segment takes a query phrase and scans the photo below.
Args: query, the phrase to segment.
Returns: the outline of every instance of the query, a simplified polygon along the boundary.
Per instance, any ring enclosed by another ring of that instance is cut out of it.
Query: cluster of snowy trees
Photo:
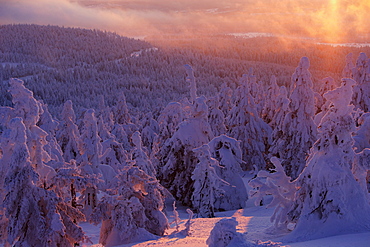
[[[116,97],[96,96],[82,83],[79,93],[89,95],[96,108],[80,109],[82,117],[77,117],[74,110],[74,101],[66,98],[60,112],[51,114],[46,103],[36,98],[21,79],[14,79],[4,82],[11,103],[0,108],[0,195],[3,202],[1,208],[0,239],[8,245],[53,246],[72,246],[77,242],[88,241],[77,223],[87,221],[97,224],[102,223],[100,241],[106,247],[164,235],[169,223],[164,211],[166,197],[192,209],[197,217],[213,217],[215,212],[243,208],[248,197],[242,177],[246,170],[256,175],[250,184],[254,189],[252,195],[258,204],[263,204],[265,195],[272,195],[273,201],[267,206],[276,208],[272,218],[276,230],[286,231],[294,225],[292,236],[303,239],[367,229],[370,216],[367,185],[370,151],[368,111],[369,107],[367,85],[370,80],[370,60],[362,52],[355,63],[351,55],[347,56],[341,86],[331,77],[325,78],[316,85],[311,76],[309,58],[302,57],[289,81],[279,85],[276,75],[262,81],[257,75],[257,71],[251,68],[235,82],[225,81],[211,97],[203,95],[191,65],[182,66],[183,81],[176,82],[188,91],[189,98],[183,97],[149,113],[138,112],[129,107],[127,97],[136,98],[135,90],[129,91],[116,90]],[[117,40],[119,36],[92,31],[70,30]],[[234,232],[235,222],[230,220],[223,223]],[[141,100],[145,108],[157,101]],[[142,57],[150,58],[154,52],[143,53]],[[10,26],[23,30],[23,25]],[[315,232],[323,224],[323,232]],[[48,27],[58,33],[58,27]],[[156,94],[163,94],[163,90],[157,90]],[[304,230],[310,225],[311,232]],[[38,87],[42,92],[44,85]]]

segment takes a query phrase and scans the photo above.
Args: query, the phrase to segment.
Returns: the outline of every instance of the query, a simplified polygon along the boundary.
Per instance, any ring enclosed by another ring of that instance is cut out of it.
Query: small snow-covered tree
[[[276,101],[276,110],[271,122],[269,124],[272,128],[273,129],[272,134],[272,143],[269,152],[275,154],[279,152],[278,148],[280,147],[279,142],[283,141],[284,129],[284,121],[287,114],[289,113],[290,109],[289,107],[290,101],[287,97],[288,97],[288,93],[286,88],[285,86],[281,86]]]
[[[219,165],[212,165],[219,177],[228,183],[220,183],[219,188],[226,192],[220,197],[216,197],[214,204],[214,208],[221,211],[226,210],[232,210],[244,208],[246,200],[249,198],[241,175],[242,171],[241,167],[244,162],[242,159],[242,154],[240,146],[240,141],[225,135],[221,135],[212,139],[209,144],[211,156],[219,162]]]
[[[140,132],[136,131],[132,136],[132,143],[134,144],[134,148],[131,154],[132,156],[132,160],[135,161],[135,166],[139,167],[143,171],[150,176],[151,176],[155,177],[156,173],[156,171],[150,160],[147,155],[142,148],[142,145]]]
[[[353,62],[353,53],[348,53],[346,57],[346,63],[344,68],[342,72],[342,78],[353,78],[353,70],[355,67],[354,63]]]
[[[243,240],[242,234],[237,232],[236,227],[238,224],[237,220],[233,217],[234,218],[226,218],[222,219],[217,222],[212,230],[211,229],[210,235],[206,241],[206,244],[210,247],[244,246],[252,246],[252,243],[251,245],[247,244],[245,240]]]
[[[232,98],[233,94],[233,90],[224,83],[221,85],[221,89],[219,93],[219,102],[220,108],[226,118],[228,115],[230,110],[232,109],[233,105]]]
[[[187,64],[184,66],[187,74],[186,81],[189,82],[191,101],[191,103],[194,103],[197,97],[197,91],[195,79],[194,74],[194,72],[191,66]]]
[[[287,236],[287,239],[301,240],[319,238],[332,235],[366,231],[370,230],[370,208],[367,196],[361,188],[359,184],[355,179],[351,171],[354,157],[352,133],[355,129],[354,121],[351,114],[353,107],[350,103],[352,99],[352,87],[356,83],[351,79],[342,79],[342,84],[340,88],[327,92],[324,96],[328,101],[333,102],[331,108],[323,118],[320,124],[319,133],[319,138],[313,147],[305,168],[295,182],[297,190],[294,202],[290,212],[288,214],[290,220],[296,223],[296,227],[291,234]]]
[[[194,187],[194,191],[191,198],[193,207],[199,216],[207,218],[214,217],[214,203],[217,197],[221,197],[225,192],[220,189],[220,185],[225,182],[219,178],[216,172],[214,167],[218,165],[218,161],[212,158],[207,144],[205,144],[200,147],[193,150],[196,154],[199,160],[193,172],[191,177],[194,182],[193,187]]]
[[[310,72],[308,71],[310,63],[308,57],[302,57],[299,64],[294,73],[291,80],[292,81],[293,89],[290,96],[290,112],[285,117],[282,131],[283,133],[279,140],[274,141],[274,147],[272,147],[272,155],[282,159],[282,164],[288,176],[292,177],[293,180],[298,177],[304,167],[309,151],[316,139],[317,128],[313,120],[315,111],[314,102],[314,94],[312,88],[313,86]]]
[[[73,107],[72,101],[69,100],[64,103],[63,109],[61,115],[61,120],[59,123],[58,128],[56,134],[56,138],[60,146],[63,153],[63,156],[66,162],[68,162],[72,159],[76,159],[79,155],[79,151],[80,135],[78,128],[76,124],[76,116]]]
[[[265,103],[262,112],[262,118],[265,122],[269,124],[273,119],[275,115],[277,109],[279,96],[280,92],[280,88],[277,83],[276,77],[273,74],[270,79],[270,83],[267,88],[267,93],[265,97]]]
[[[113,190],[109,191],[109,195],[105,195],[96,207],[92,216],[92,221],[97,224],[103,221],[101,229],[99,242],[105,246],[114,246],[120,244],[126,244],[135,241],[146,240],[155,238],[152,234],[161,236],[168,227],[168,222],[166,217],[162,211],[164,203],[162,193],[162,188],[156,179],[145,174],[145,172],[136,167],[130,166],[126,166],[118,177],[117,184]]]
[[[256,110],[256,106],[253,98],[249,92],[248,84],[243,84],[236,89],[236,101],[235,105],[231,110],[226,122],[229,129],[228,135],[236,139],[241,141],[240,145],[243,152],[242,155],[242,159],[246,162],[242,169],[244,170],[261,169],[265,169],[266,165],[265,158],[266,153],[271,141],[271,134],[272,130],[270,126],[263,121]]]
[[[208,121],[211,127],[214,136],[218,136],[226,133],[227,130],[225,124],[225,117],[223,113],[220,109],[219,107],[220,105],[218,96],[217,95],[214,97],[210,98],[207,102],[207,104],[209,108]]]
[[[287,231],[287,227],[290,222],[288,218],[287,214],[291,209],[293,203],[295,191],[296,191],[294,183],[290,182],[290,177],[286,176],[286,175],[280,161],[276,157],[272,157],[271,160],[272,163],[275,168],[271,172],[265,171],[259,171],[256,178],[255,178],[248,183],[254,189],[250,191],[251,195],[251,198],[255,198],[255,205],[257,206],[262,204],[264,196],[268,195],[272,195],[273,199],[266,207],[271,208],[275,207],[274,212],[270,219],[274,223],[275,231]]]

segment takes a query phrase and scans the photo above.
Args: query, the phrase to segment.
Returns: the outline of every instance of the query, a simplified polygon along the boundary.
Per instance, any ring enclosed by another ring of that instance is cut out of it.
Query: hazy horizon
[[[216,34],[258,32],[280,35],[316,38],[326,42],[341,42],[358,40],[365,41],[369,38],[369,31],[365,29],[370,23],[370,19],[365,17],[370,11],[370,1],[366,0],[315,0],[311,1],[297,0],[283,0],[279,1],[267,0],[254,1],[248,0],[215,1],[207,0],[200,1],[188,0],[177,1],[161,0],[156,1],[150,0],[135,1],[131,0],[114,0],[110,1],[96,0],[36,0],[31,2],[26,0],[0,0],[0,24],[27,23],[31,24],[52,25],[98,29],[116,32],[122,35],[132,37],[141,37],[162,34]]]

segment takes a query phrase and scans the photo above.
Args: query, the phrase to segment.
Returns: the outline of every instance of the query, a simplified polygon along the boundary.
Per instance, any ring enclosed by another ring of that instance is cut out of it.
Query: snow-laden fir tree
[[[220,107],[219,98],[217,94],[216,96],[209,99],[208,98],[207,104],[209,108],[208,119],[208,121],[211,127],[214,136],[219,136],[226,133],[227,130],[224,121],[225,123],[225,117],[222,111],[220,110],[219,105]]]
[[[366,112],[370,112],[370,60],[365,53],[360,53],[356,62],[356,66],[352,70],[353,79],[357,82],[353,90],[353,103],[355,107],[360,109]]]
[[[56,138],[60,146],[63,153],[64,160],[68,163],[71,159],[75,159],[79,156],[79,152],[80,134],[78,128],[76,124],[76,116],[73,107],[72,101],[69,100],[64,103],[63,109],[61,115],[61,120],[59,123],[56,134]]]
[[[105,246],[112,246],[151,239],[155,239],[155,235],[162,236],[168,227],[168,222],[166,217],[163,212],[164,203],[163,194],[163,189],[155,178],[148,175],[137,167],[131,166],[126,166],[118,177],[116,186],[105,195],[96,207],[92,216],[92,221],[97,224],[103,221],[100,233],[100,238],[99,242]]]
[[[244,162],[242,159],[242,154],[240,146],[240,141],[225,135],[221,135],[212,139],[208,145],[210,149],[211,156],[218,161],[219,165],[213,165],[217,175],[223,180],[227,182],[219,184],[219,189],[225,191],[224,195],[220,197],[216,197],[214,204],[214,209],[221,211],[241,209],[245,207],[245,203],[248,198],[248,196],[242,177],[242,171],[241,167]]]
[[[226,118],[228,115],[230,110],[232,109],[233,105],[232,99],[233,97],[233,90],[229,87],[228,87],[226,83],[224,83],[221,85],[221,89],[219,93],[219,104],[220,108]]]
[[[103,144],[102,145],[103,154],[100,158],[101,163],[109,166],[112,167],[117,174],[121,172],[119,171],[129,162],[128,155],[127,151],[124,148],[122,144],[118,142],[115,138],[111,138],[101,143]]]
[[[253,98],[250,93],[250,90],[247,83],[245,83],[236,88],[236,100],[235,105],[231,110],[226,122],[229,130],[228,135],[236,139],[241,141],[240,145],[243,152],[242,157],[246,164],[241,168],[244,170],[251,170],[255,169],[258,170],[266,168],[265,156],[267,152],[268,147],[271,143],[271,134],[272,130],[270,126],[263,121],[256,110],[256,106]]]
[[[11,79],[9,82],[10,86],[9,91],[12,96],[12,100],[14,107],[14,113],[16,117],[20,117],[26,127],[26,132],[27,138],[26,140],[30,156],[31,163],[35,170],[40,175],[38,182],[42,184],[46,189],[52,182],[52,178],[56,174],[53,168],[46,164],[51,161],[51,157],[43,147],[48,144],[46,138],[49,134],[36,125],[40,119],[40,114],[43,114],[42,104],[33,97],[33,92],[24,87],[24,81],[17,79]]]
[[[276,157],[272,157],[271,160],[272,163],[275,168],[270,171],[272,172],[265,171],[263,170],[258,172],[257,177],[253,179],[248,184],[254,189],[250,191],[251,198],[255,198],[255,206],[262,205],[264,197],[268,195],[272,195],[273,199],[266,207],[271,208],[275,207],[274,212],[270,219],[274,224],[275,229],[271,229],[271,231],[281,231],[286,232],[288,231],[287,227],[290,222],[288,218],[287,214],[291,209],[293,202],[296,189],[294,183],[290,181],[290,177],[286,176],[286,175],[280,161]]]
[[[284,121],[287,114],[289,113],[290,109],[289,107],[290,101],[287,97],[288,97],[288,93],[286,88],[285,86],[281,86],[279,92],[279,93],[276,98],[276,109],[273,117],[271,122],[269,124],[273,130],[272,133],[272,143],[269,152],[269,153],[277,154],[280,150],[276,149],[280,146],[278,142],[283,142],[282,138],[284,134]]]
[[[135,162],[135,166],[136,166],[142,170],[147,174],[154,177],[156,176],[156,170],[145,152],[142,147],[142,144],[140,132],[136,131],[132,136],[132,142],[134,145],[134,149],[133,149],[131,154],[133,162],[134,160]]]
[[[353,78],[353,70],[355,67],[354,63],[353,62],[353,53],[348,53],[346,57],[346,63],[344,68],[342,72],[342,78]]]
[[[61,148],[59,145],[57,140],[55,136],[56,134],[56,130],[58,126],[58,122],[52,117],[48,109],[47,105],[40,101],[42,109],[42,114],[41,114],[38,122],[37,125],[47,133],[46,140],[47,143],[43,146],[43,148],[49,155],[51,159],[51,161],[47,164],[50,166],[54,168],[59,168],[57,167],[63,166],[64,162],[63,153]]]
[[[248,244],[243,238],[242,234],[237,232],[236,227],[238,224],[237,220],[233,217],[234,218],[224,218],[218,221],[215,225],[213,229],[211,230],[210,235],[206,241],[208,247],[223,247],[232,246],[239,247],[244,246],[248,247],[249,246],[253,246],[253,244],[252,243]]]
[[[192,117],[181,122],[173,136],[166,141],[157,155],[159,161],[158,171],[158,177],[162,185],[169,190],[176,199],[184,205],[191,206],[191,196],[193,193],[193,182],[191,179],[191,175],[198,161],[193,149],[209,142],[213,137],[210,127],[207,120],[208,112],[207,106],[205,102],[205,97],[198,97],[195,102],[192,108]]]
[[[163,151],[163,147],[168,139],[170,139],[176,131],[179,125],[185,118],[185,112],[182,106],[179,102],[170,102],[163,110],[160,114],[158,118],[159,132],[157,136],[155,137],[152,150],[150,157],[152,163],[157,170],[158,174],[160,174],[160,166],[161,168],[160,160],[162,160],[164,156],[168,155]]]
[[[308,57],[302,57],[299,64],[291,78],[293,88],[290,97],[290,112],[285,117],[283,127],[283,134],[280,139],[274,141],[274,145],[272,155],[282,159],[282,164],[288,176],[292,177],[292,179],[296,179],[303,169],[304,168],[309,151],[316,139],[317,128],[313,120],[315,111],[313,86],[309,69],[310,64]]]
[[[335,89],[337,86],[334,79],[331,77],[327,77],[323,79],[322,79],[320,83],[320,87],[318,92],[315,93],[315,105],[316,109],[315,112],[314,123],[318,126],[321,121],[322,117],[325,115],[329,108],[330,104],[324,97],[323,95],[327,92]]]
[[[333,235],[367,231],[370,229],[370,213],[369,202],[366,195],[352,174],[351,169],[354,159],[353,143],[352,134],[355,129],[354,121],[351,114],[353,110],[353,106],[349,105],[352,99],[352,88],[355,84],[355,81],[348,79],[342,79],[342,86],[323,95],[328,101],[332,102],[331,108],[323,118],[320,124],[319,131],[319,138],[313,147],[305,168],[295,182],[297,190],[294,203],[291,210],[288,214],[290,220],[296,224],[295,228],[291,234],[286,237],[287,239],[297,241],[324,237]]]
[[[194,75],[194,72],[191,66],[187,64],[184,66],[187,74],[186,81],[189,82],[190,91],[190,95],[191,103],[194,103],[197,97],[197,93],[196,83]]]
[[[267,93],[265,97],[265,103],[262,112],[262,118],[265,122],[269,124],[273,119],[278,108],[277,107],[277,100],[279,99],[280,89],[280,88],[277,83],[276,77],[273,74],[270,79],[270,83],[267,88]]]
[[[141,132],[143,146],[145,146],[148,150],[149,154],[149,156],[152,151],[154,142],[159,133],[159,126],[158,122],[154,119],[153,120],[153,115],[151,112],[147,113],[142,121]]]
[[[193,208],[199,217],[203,217],[207,218],[214,217],[214,203],[216,199],[222,197],[226,192],[221,189],[221,184],[226,182],[219,178],[216,172],[214,167],[219,165],[217,160],[211,157],[208,144],[205,144],[200,147],[193,150],[200,161],[197,163],[193,172],[191,178],[194,182],[193,187],[194,187],[194,191],[191,197]]]
[[[26,128],[21,118],[14,118],[9,125],[10,129],[3,136],[11,147],[7,148],[8,152],[2,157],[9,161],[8,166],[8,170],[5,179],[5,189],[7,193],[4,203],[6,210],[6,217],[9,219],[7,235],[7,243],[13,246],[73,246],[75,242],[83,241],[84,235],[80,227],[75,224],[67,214],[68,210],[64,210],[59,204],[60,200],[55,193],[36,186],[38,178],[37,174],[33,169],[31,165],[30,154],[26,142]]]

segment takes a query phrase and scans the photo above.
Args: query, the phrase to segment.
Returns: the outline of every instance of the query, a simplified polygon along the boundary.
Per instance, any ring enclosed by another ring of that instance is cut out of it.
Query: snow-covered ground
[[[216,217],[212,218],[196,218],[192,219],[192,223],[190,229],[190,236],[186,236],[180,232],[185,229],[185,224],[188,219],[188,214],[185,207],[179,206],[177,210],[181,219],[179,232],[176,232],[176,227],[173,222],[164,237],[158,237],[158,239],[116,246],[119,247],[144,247],[148,246],[163,247],[171,246],[176,247],[188,246],[195,247],[203,247],[207,246],[206,241],[209,236],[211,231],[216,223],[223,218],[235,218],[238,223],[236,228],[238,232],[242,234],[245,239],[251,242],[261,242],[260,246],[269,246],[262,243],[270,240],[278,245],[277,246],[304,247],[366,247],[370,246],[370,232],[341,235],[324,238],[303,242],[288,243],[277,240],[285,234],[275,233],[271,230],[273,225],[269,220],[275,208],[268,209],[264,206],[255,206],[253,198],[247,201],[244,209],[235,210],[215,213]],[[92,242],[92,244],[84,244],[83,247],[103,247],[99,243],[99,235],[100,225],[96,226],[86,223],[81,224],[85,232]],[[174,220],[171,203],[168,203],[167,212],[167,216],[170,221]],[[251,177],[249,174],[243,178],[248,190],[251,188],[246,184]],[[268,204],[270,198],[266,198],[265,204]]]
[[[167,231],[167,235],[156,240],[146,241],[145,242],[120,245],[120,247],[124,247],[133,246],[137,247],[152,246],[160,247],[171,246],[182,247],[180,246],[202,247],[207,246],[206,241],[215,223],[224,218],[231,217],[235,217],[238,222],[237,231],[244,234],[245,238],[252,241],[257,240],[265,241],[269,240],[273,241],[281,235],[276,235],[266,230],[273,225],[270,222],[270,217],[274,210],[263,207],[248,207],[236,211],[218,212],[215,218],[197,218],[192,220],[191,231],[191,235],[186,237],[178,233],[176,235],[174,225]],[[290,243],[281,243],[280,246],[303,247],[366,247],[370,245],[370,232],[364,232],[366,233],[351,234],[336,236],[314,240],[304,242]],[[81,225],[94,244],[86,244],[82,246],[98,247],[99,233],[99,227],[85,223]],[[182,221],[180,225],[180,231],[184,229],[184,224],[188,218],[185,210],[179,210]]]

